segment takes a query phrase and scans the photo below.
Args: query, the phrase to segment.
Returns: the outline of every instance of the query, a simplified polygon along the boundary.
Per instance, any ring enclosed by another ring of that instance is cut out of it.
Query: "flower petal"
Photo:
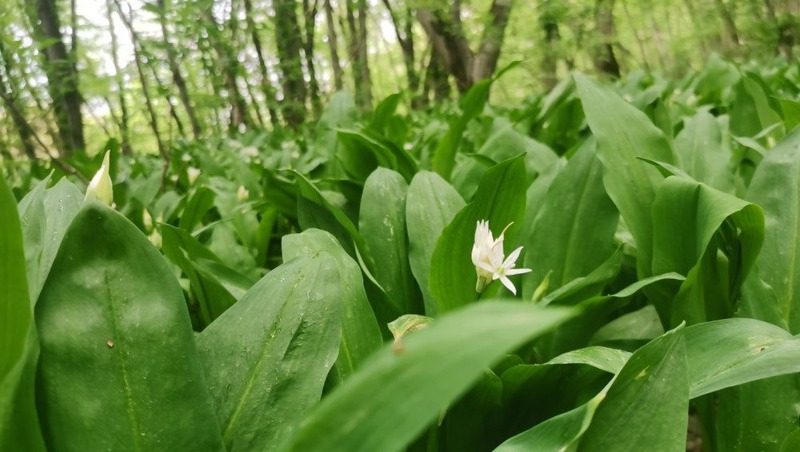
[[[510,268],[512,269],[507,269],[505,272],[506,275],[511,276],[515,275],[528,273],[532,271],[532,269],[524,268]]]
[[[501,284],[502,283],[510,292],[511,290],[512,294],[516,295],[516,289],[510,279],[504,275],[500,277]]]

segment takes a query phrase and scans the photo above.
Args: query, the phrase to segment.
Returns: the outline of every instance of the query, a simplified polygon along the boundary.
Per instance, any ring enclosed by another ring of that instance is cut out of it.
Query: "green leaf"
[[[471,260],[471,251],[474,240],[476,224],[480,220],[488,220],[494,234],[499,234],[504,227],[514,222],[519,223],[522,219],[525,207],[525,196],[528,183],[523,160],[521,156],[501,163],[487,171],[472,202],[462,209],[444,230],[439,238],[432,258],[431,271],[429,283],[432,295],[437,304],[435,312],[442,313],[475,301],[476,295],[475,289],[476,277],[475,268]],[[519,240],[519,235],[512,225],[507,232],[505,245],[507,253],[514,249]]]
[[[617,209],[606,194],[602,183],[603,167],[594,154],[594,146],[586,145],[581,147],[555,179],[547,193],[526,242],[525,267],[533,269],[531,273],[523,277],[523,299],[530,299],[536,288],[549,273],[549,287],[557,289],[576,278],[583,277],[592,272],[614,253],[613,241],[618,221]]]
[[[180,268],[189,281],[189,290],[196,305],[192,307],[197,310],[197,329],[202,330],[227,309],[234,304],[237,298],[220,282],[218,278],[209,272],[202,270],[200,264],[203,260],[213,262],[223,266],[220,260],[214,253],[203,246],[185,230],[165,224],[160,226],[162,237],[162,248],[166,257]]]
[[[800,333],[800,253],[800,128],[788,135],[774,148],[768,152],[754,174],[746,198],[764,208],[765,227],[763,248],[757,262],[761,277],[774,291],[782,316],[791,332],[795,334]],[[767,303],[764,299],[755,303]]]
[[[687,378],[687,361],[683,338],[679,332],[672,331],[654,340],[631,355],[612,382],[596,396],[583,405],[541,423],[503,443],[496,451],[503,452],[530,450],[543,451],[582,450],[592,451],[599,450],[623,451],[638,450],[644,443],[654,450],[675,451],[684,449],[688,414],[689,388]],[[625,358],[623,354],[618,354],[615,359]]]
[[[429,288],[429,278],[432,260],[437,241],[445,227],[451,222],[453,218],[465,205],[464,201],[455,189],[436,173],[425,171],[421,171],[415,175],[409,186],[406,201],[406,219],[409,246],[408,251],[409,262],[412,272],[422,291],[425,308],[425,313],[429,316],[435,316],[437,304]]]
[[[640,111],[606,88],[600,86],[583,75],[576,74],[574,78],[589,126],[598,141],[598,156],[604,167],[604,184],[609,197],[613,200],[634,238],[637,248],[637,266],[640,276],[648,276],[655,273],[650,270],[652,234],[653,224],[650,215],[650,208],[655,197],[655,188],[662,178],[656,169],[638,158],[642,157],[671,164],[675,164],[675,158],[670,144],[661,131]]]
[[[36,307],[36,322],[41,341],[41,353],[38,371],[39,392],[45,436],[52,450],[114,449],[118,448],[183,450],[187,449],[222,450],[222,444],[211,398],[205,385],[189,319],[178,284],[165,261],[135,226],[115,211],[96,203],[89,203],[78,213],[66,233]]]
[[[337,357],[341,338],[340,300],[343,294],[339,286],[340,276],[335,259],[326,253],[319,253],[312,258],[300,257],[269,272],[238,302],[216,320],[198,336],[198,347],[205,363],[207,380],[214,397],[226,447],[228,451],[276,450],[285,442],[309,408],[319,400],[327,374]]]
[[[23,236],[15,198],[8,187],[4,178],[0,174],[0,287],[4,288],[0,302],[0,450],[45,450],[37,417],[33,388],[35,357],[37,353],[31,303],[29,299]]]
[[[415,438],[444,408],[466,390],[501,355],[562,322],[575,312],[569,308],[544,309],[520,303],[482,302],[436,320],[427,327],[404,337],[402,349],[387,345],[367,363],[364,368],[333,392],[306,418],[288,450],[297,451],[323,450],[328,452],[399,451]]]
[[[406,229],[406,197],[408,186],[400,174],[386,168],[378,168],[366,179],[360,206],[359,230],[364,238],[368,252],[375,264],[374,276],[385,291],[388,298],[399,313],[422,313],[422,304],[421,295],[410,269],[408,253],[408,241]]]
[[[29,282],[30,299],[35,304],[41,289],[46,279],[67,228],[79,210],[83,202],[84,194],[73,184],[66,179],[62,179],[51,188],[46,189],[49,177],[42,182],[20,202],[19,209],[25,243],[25,248]]]
[[[343,249],[331,234],[317,229],[310,229],[298,234],[289,234],[282,237],[281,244],[284,262],[301,256],[312,257],[321,253],[328,253],[336,260],[340,275],[339,285],[341,292],[340,300],[342,313],[341,339],[338,358],[332,371],[339,381],[343,381],[355,372],[369,356],[382,345],[383,339],[374,314],[365,293],[360,269],[358,265]]]
[[[654,450],[669,451],[685,450],[686,428],[688,421],[689,389],[687,373],[687,361],[683,339],[679,332],[671,331],[653,341],[633,354],[613,382],[596,412],[588,429],[581,440],[579,450],[628,451],[635,450],[645,444]]]
[[[784,330],[771,324],[753,319],[726,319],[689,326],[682,333],[685,337],[690,374],[690,392],[692,399],[722,389],[766,378],[787,374],[800,372],[800,337],[793,336]]]
[[[735,188],[732,173],[732,155],[723,137],[723,129],[718,120],[704,109],[693,116],[684,120],[684,127],[675,139],[674,144],[675,150],[681,162],[679,166],[695,179],[725,192],[731,192]]]
[[[673,176],[665,179],[659,187],[652,208],[653,222],[652,271],[656,273],[675,272],[688,276],[677,292],[671,289],[661,293],[654,303],[666,325],[677,325],[683,321],[694,323],[731,316],[742,284],[758,256],[763,238],[763,214],[758,206],[687,178]]]

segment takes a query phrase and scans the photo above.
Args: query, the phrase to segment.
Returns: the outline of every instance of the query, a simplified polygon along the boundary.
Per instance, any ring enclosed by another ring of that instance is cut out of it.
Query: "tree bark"
[[[303,0],[304,26],[304,30],[305,38],[303,42],[303,50],[308,78],[309,97],[311,102],[312,110],[317,118],[321,112],[322,108],[320,96],[320,90],[316,75],[314,60],[314,43],[316,26],[315,22],[318,9],[318,0],[314,0],[312,5],[308,0]]]
[[[388,11],[394,27],[396,37],[401,48],[402,52],[406,75],[408,89],[411,93],[412,105],[414,108],[421,107],[421,100],[419,90],[420,86],[420,78],[416,68],[416,62],[413,31],[413,12],[407,7],[404,21],[401,21],[391,4],[391,0],[383,0],[383,3]]]
[[[33,129],[26,119],[17,102],[13,92],[10,87],[10,83],[5,80],[8,75],[8,66],[4,57],[4,68],[5,76],[0,72],[0,98],[2,98],[5,109],[11,118],[19,136],[21,146],[24,153],[32,160],[37,160],[34,144],[32,140],[34,133]],[[0,42],[0,46],[3,46],[2,42]],[[6,52],[2,52],[4,56]]]
[[[417,10],[417,18],[428,36],[450,75],[454,77],[459,91],[463,93],[478,81],[490,77],[495,71],[499,58],[506,29],[514,0],[492,0],[488,14],[489,19],[484,28],[477,53],[471,49],[461,23],[460,1],[451,2],[449,12],[442,7],[432,8],[421,8]]]
[[[307,93],[303,75],[301,54],[303,40],[296,12],[296,4],[294,0],[274,0],[275,14],[275,27],[277,50],[282,80],[283,99],[282,104],[282,114],[287,124],[295,129],[304,122],[306,113],[305,104]]]
[[[338,53],[338,39],[335,27],[334,15],[330,0],[324,0],[324,5],[326,20],[328,42],[335,88],[338,92],[343,89],[343,74]]]
[[[133,45],[134,61],[140,81],[148,115],[148,122],[156,140],[158,150],[165,162],[169,162],[169,156],[160,134],[157,115],[150,95],[149,83],[144,72],[139,37],[133,25],[131,17],[127,16],[123,10],[120,0],[113,0],[121,19],[130,33],[131,39]]]
[[[275,129],[280,127],[280,122],[276,108],[277,100],[274,87],[269,77],[269,73],[263,53],[261,41],[255,22],[253,15],[252,0],[244,0],[245,15],[247,28],[249,29],[254,48],[256,53],[259,69],[261,76],[261,89],[270,118],[271,126]]]
[[[156,0],[156,5],[158,9],[158,18],[162,34],[162,41],[166,51],[168,64],[172,75],[173,82],[178,90],[180,100],[189,119],[194,138],[197,139],[202,135],[202,128],[192,105],[190,99],[186,82],[181,72],[176,50],[171,41],[170,38],[166,15],[167,14],[166,7],[164,0]]]
[[[362,110],[367,110],[371,108],[372,101],[371,84],[371,78],[368,61],[368,51],[366,21],[367,10],[366,0],[346,0],[346,17],[349,30],[349,44],[348,48],[352,69],[351,71],[353,76],[356,103]]]
[[[597,0],[595,7],[595,18],[597,38],[599,42],[595,47],[593,55],[593,61],[596,68],[599,72],[603,73],[615,78],[620,78],[620,68],[614,50],[614,45],[616,41],[616,33],[613,14],[614,0]]]
[[[114,78],[117,86],[120,112],[119,122],[118,120],[121,142],[121,147],[123,154],[132,155],[132,149],[130,139],[129,113],[125,96],[126,89],[119,59],[118,48],[118,42],[115,27],[113,21],[112,5],[110,0],[106,0],[106,9],[107,19],[111,41],[112,62],[115,70]],[[110,103],[108,108],[112,108]]]
[[[722,20],[725,31],[728,39],[734,47],[740,46],[739,32],[732,15],[726,4],[721,0],[715,0],[715,4]]]
[[[78,73],[65,45],[60,29],[60,22],[55,0],[37,0],[30,4],[29,11],[34,28],[34,35],[39,43],[43,60],[43,68],[48,80],[48,85],[60,138],[63,144],[63,152],[66,157],[85,148],[85,144],[83,132],[83,121],[81,111],[82,98],[79,90]]]

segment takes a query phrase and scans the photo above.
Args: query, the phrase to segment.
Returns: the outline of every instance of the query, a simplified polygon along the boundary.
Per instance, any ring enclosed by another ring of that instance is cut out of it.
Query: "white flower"
[[[194,183],[200,175],[201,174],[201,170],[197,168],[193,167],[189,167],[187,170],[187,175],[190,186],[191,185],[195,184]]]
[[[492,281],[499,279],[506,288],[516,295],[516,289],[508,277],[514,275],[526,273],[532,270],[524,268],[515,268],[516,262],[522,250],[521,246],[515,249],[508,257],[504,257],[503,248],[504,234],[510,224],[506,226],[497,239],[493,237],[487,220],[477,221],[474,243],[471,256],[477,272],[476,292],[482,292],[486,285]]]
[[[243,186],[239,186],[236,194],[238,202],[243,202],[247,200],[249,197],[249,191]]]
[[[113,184],[109,174],[110,166],[110,151],[105,154],[101,167],[93,177],[89,183],[86,191],[85,200],[93,199],[97,200],[109,206],[113,206]]]

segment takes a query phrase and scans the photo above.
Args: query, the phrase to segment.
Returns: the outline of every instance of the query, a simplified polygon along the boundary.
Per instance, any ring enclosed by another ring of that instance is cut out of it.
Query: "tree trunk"
[[[191,103],[186,82],[181,72],[176,51],[170,39],[166,16],[167,12],[164,0],[156,0],[156,4],[158,9],[158,18],[162,34],[162,41],[166,51],[168,64],[172,75],[172,79],[178,90],[180,100],[189,119],[191,126],[194,138],[197,139],[202,135],[202,129]]]
[[[595,16],[596,30],[598,42],[595,47],[593,54],[593,61],[596,68],[599,72],[603,73],[615,78],[620,78],[620,68],[614,50],[614,44],[616,40],[616,33],[613,14],[614,0],[596,0]]]
[[[282,78],[283,101],[282,112],[284,119],[289,126],[295,128],[304,122],[306,111],[305,107],[306,95],[306,87],[303,75],[301,54],[303,40],[296,12],[296,4],[294,0],[274,0],[275,14],[275,27],[277,50]]]
[[[349,44],[348,48],[352,69],[356,104],[363,110],[367,110],[371,108],[372,101],[371,84],[371,78],[368,61],[368,51],[366,21],[367,10],[366,0],[346,0],[346,15],[349,32]]]
[[[738,47],[740,43],[739,33],[732,14],[725,3],[721,0],[715,0],[715,4],[722,20],[727,37],[733,47]]]
[[[406,16],[402,23],[393,8],[390,0],[383,0],[383,3],[388,11],[394,27],[396,37],[401,48],[405,67],[408,89],[411,94],[412,103],[412,107],[416,108],[422,106],[422,100],[419,92],[420,78],[416,68],[416,61],[413,37],[413,14],[410,9],[406,8]]]
[[[85,150],[81,109],[82,99],[79,88],[77,71],[74,63],[71,59],[63,40],[57,8],[54,0],[37,0],[30,6],[36,10],[31,12],[31,20],[34,25],[34,35],[39,42],[43,61],[43,68],[48,80],[48,86],[52,101],[60,138],[63,144],[63,153],[68,156],[77,151]]]
[[[34,144],[32,140],[34,133],[33,129],[25,118],[10,87],[10,83],[6,81],[6,77],[0,72],[0,98],[2,98],[5,109],[12,120],[19,136],[22,149],[27,156],[32,160],[37,160]],[[6,76],[8,76],[8,66],[4,61],[4,71]],[[3,42],[0,42],[1,47]]]
[[[451,2],[450,11],[445,11],[443,6],[432,8],[420,8],[417,12],[417,17],[430,39],[432,44],[447,70],[455,79],[459,91],[463,93],[478,81],[490,77],[495,71],[501,50],[505,32],[513,5],[513,0],[493,0],[489,8],[488,17],[477,52],[472,51],[461,24],[460,1]]]
[[[340,60],[338,54],[338,39],[335,27],[335,22],[333,14],[333,11],[330,0],[324,0],[324,5],[326,18],[327,34],[335,88],[338,92],[343,89],[343,78]]]
[[[554,10],[553,2],[549,1],[541,4],[539,22],[543,32],[545,45],[543,51],[543,56],[541,65],[542,73],[541,80],[547,90],[552,89],[556,84],[558,80],[557,73],[559,54],[560,35],[556,12]]]
[[[133,26],[132,19],[126,15],[119,0],[113,0],[121,19],[130,33],[131,41],[133,45],[134,61],[140,81],[148,115],[149,124],[155,138],[159,153],[167,163],[170,159],[160,134],[157,115],[150,95],[149,87],[149,83],[144,72],[141,53],[140,43],[137,32]]]
[[[322,109],[319,85],[317,80],[314,62],[314,49],[315,27],[315,22],[318,9],[318,0],[314,0],[313,4],[309,4],[309,0],[303,0],[304,26],[305,38],[303,42],[303,50],[309,82],[308,81],[309,95],[314,115],[318,117]]]
[[[247,103],[239,88],[237,80],[240,73],[244,73],[239,62],[235,51],[227,42],[209,8],[205,13],[206,29],[210,42],[217,56],[217,64],[221,71],[230,109],[230,116],[229,129],[236,132],[240,126],[252,127],[253,123],[248,113]]]
[[[249,30],[258,61],[259,68],[261,76],[261,90],[264,97],[270,118],[270,122],[274,130],[280,127],[280,123],[276,107],[277,101],[274,87],[269,77],[269,73],[263,53],[261,41],[255,22],[253,15],[252,0],[244,0],[246,24]]]
[[[115,70],[114,78],[117,86],[120,111],[120,116],[118,121],[121,141],[121,147],[123,154],[132,155],[132,149],[130,141],[129,113],[125,96],[125,84],[119,60],[118,49],[118,42],[115,27],[113,21],[112,5],[110,0],[106,0],[106,7],[107,19],[111,41],[112,62]],[[112,108],[110,103],[108,108]]]

